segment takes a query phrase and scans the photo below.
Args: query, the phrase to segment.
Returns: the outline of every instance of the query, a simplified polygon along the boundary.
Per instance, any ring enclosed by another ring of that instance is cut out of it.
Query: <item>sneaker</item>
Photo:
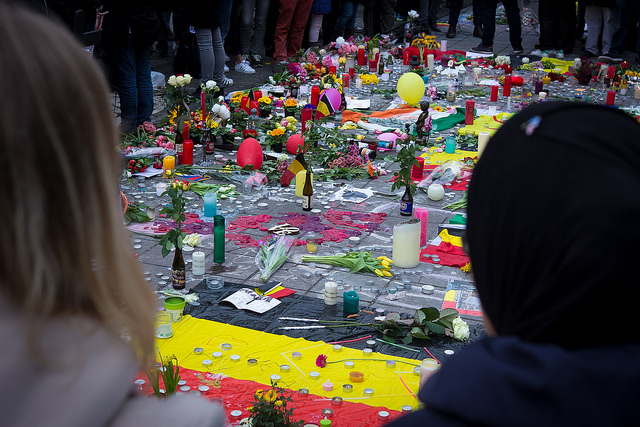
[[[544,57],[549,57],[549,51],[547,50],[534,49],[531,53],[531,55],[539,56]]]
[[[580,57],[593,58],[597,56],[598,55],[590,51],[586,50],[585,51],[581,53]]]
[[[247,74],[255,74],[256,70],[252,68],[247,60],[244,60],[240,63],[235,65],[235,71]]]
[[[523,48],[521,47],[517,47],[519,48],[514,48],[512,54],[515,55],[519,55],[523,54]]]
[[[251,55],[251,63],[254,67],[258,67],[259,68],[263,67],[263,61],[261,55],[256,54],[252,54],[254,55]]]
[[[598,62],[608,63],[615,64],[621,63],[623,60],[623,58],[612,56],[608,55],[610,54],[606,54],[598,57]]]
[[[555,57],[558,59],[564,59],[565,57],[564,51],[562,50],[557,50],[555,53]]]
[[[489,54],[493,53],[493,47],[491,46],[484,46],[481,44],[476,47],[471,49],[472,52],[479,53],[485,53]]]
[[[223,76],[222,78],[217,81],[217,85],[221,88],[224,88],[233,85],[234,81],[226,76]]]
[[[225,73],[230,71],[229,67],[225,64],[224,67],[224,71]]]

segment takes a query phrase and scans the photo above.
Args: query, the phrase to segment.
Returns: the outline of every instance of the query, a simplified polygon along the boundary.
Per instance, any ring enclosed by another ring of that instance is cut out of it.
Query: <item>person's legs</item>
[[[483,14],[482,19],[483,19],[482,23],[483,29],[482,46],[487,47],[492,47],[494,39],[495,33],[495,15],[497,7],[497,0],[482,0],[482,8]]]
[[[196,40],[197,38],[201,67],[201,82],[206,82],[209,80],[215,80],[214,76],[215,74],[214,70],[216,65],[216,59],[214,55],[212,30],[209,28],[196,28]],[[224,65],[224,51],[223,55],[222,68]]]
[[[219,86],[223,87],[227,86],[228,80],[224,74],[224,58],[225,54],[221,34],[219,26],[211,29],[212,41],[212,51],[214,59],[213,75],[213,79],[217,82]]]
[[[518,0],[503,0],[509,28],[509,36],[510,42],[514,50],[518,51],[522,50],[522,32],[521,23],[520,12],[518,4]]]
[[[255,6],[256,0],[241,0],[240,24],[239,33],[241,52],[242,55],[248,55],[250,47],[254,14],[255,12]]]
[[[135,53],[130,39],[125,46],[121,46],[118,50],[118,70],[118,91],[120,100],[121,118],[121,131],[125,133],[133,131],[137,124],[138,100],[138,90],[136,80],[137,73],[136,70],[136,62]]]
[[[540,25],[539,49],[542,51],[547,51],[553,48],[553,23],[554,7],[553,0],[539,0],[538,5],[538,13]]]
[[[293,15],[293,17],[289,31],[287,43],[287,54],[291,57],[295,56],[301,48],[304,33],[311,9],[313,0],[298,0]]]
[[[254,26],[254,35],[250,50],[251,53],[263,57],[265,56],[265,46],[264,42],[267,24],[267,18],[270,4],[270,0],[258,0],[255,7]]]
[[[611,47],[611,42],[616,26],[616,8],[609,8],[605,7],[607,8],[602,8],[603,23],[602,46],[602,50],[603,54],[608,55]]]
[[[394,0],[380,0],[376,3],[379,5],[380,21],[380,33],[385,34],[389,33],[393,27],[395,19],[393,9],[394,4]]]
[[[233,0],[220,0],[219,19],[220,29],[221,35],[223,43],[229,31],[231,15]]]
[[[454,33],[458,22],[460,14],[462,5],[462,0],[450,0],[449,15],[449,26],[454,28]]]
[[[140,48],[135,50],[136,60],[136,78],[138,99],[138,103],[136,125],[137,125],[150,120],[154,105],[153,94],[153,88],[151,76],[150,58],[151,56],[151,47],[147,48]]]
[[[594,6],[588,5],[585,8],[585,20],[587,24],[588,30],[585,46],[585,51],[593,55],[597,55],[599,51],[598,42],[602,25],[602,8]]]
[[[634,15],[633,10],[633,0],[617,0],[617,13],[616,28],[611,43],[611,47],[609,50],[610,54],[618,55],[624,52],[625,48],[625,42]]]
[[[280,0],[279,9],[279,13],[274,36],[274,48],[275,46],[274,60],[279,61],[285,61],[287,58],[287,40],[297,0]]]
[[[337,18],[336,22],[335,27],[338,32],[343,32],[347,26],[347,24],[351,24],[352,17],[354,14],[355,6],[353,1],[344,1],[342,5],[342,11],[341,15]],[[352,21],[355,22],[355,20]]]
[[[315,45],[319,44],[318,43],[320,30],[322,26],[323,16],[325,15],[319,14],[311,14],[310,18],[309,39],[309,43]]]

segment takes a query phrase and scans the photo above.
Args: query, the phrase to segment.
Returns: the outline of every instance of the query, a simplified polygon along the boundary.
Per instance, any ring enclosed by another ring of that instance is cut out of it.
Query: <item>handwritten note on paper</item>
[[[237,308],[248,310],[261,314],[279,305],[281,301],[277,299],[264,295],[259,295],[253,290],[249,288],[242,288],[220,302],[229,302]]]

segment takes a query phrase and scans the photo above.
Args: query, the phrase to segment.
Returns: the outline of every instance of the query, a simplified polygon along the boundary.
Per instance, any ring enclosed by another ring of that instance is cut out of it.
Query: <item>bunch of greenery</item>
[[[166,189],[162,196],[167,195],[171,198],[171,205],[167,205],[159,212],[176,221],[176,228],[168,231],[161,239],[159,243],[162,247],[162,257],[166,257],[174,246],[181,250],[183,240],[186,234],[181,228],[181,223],[186,220],[185,211],[186,200],[183,194],[189,189],[190,183],[184,181],[174,180]]]
[[[154,368],[147,370],[146,374],[150,382],[155,395],[159,398],[165,398],[176,393],[178,384],[180,380],[179,370],[179,366],[175,355],[168,356],[163,358],[161,354],[159,354],[161,362]],[[164,392],[161,391],[160,386],[160,378],[162,378],[164,388]]]
[[[411,175],[411,169],[414,165],[418,166],[419,164],[416,158],[416,147],[412,144],[408,144],[403,146],[396,156],[395,161],[399,163],[400,169],[394,173],[394,178],[391,190],[394,191],[403,188],[408,187],[412,194],[417,187]]]

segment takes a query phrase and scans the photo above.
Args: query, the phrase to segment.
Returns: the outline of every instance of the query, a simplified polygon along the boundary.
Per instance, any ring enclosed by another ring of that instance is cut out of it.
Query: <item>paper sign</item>
[[[280,304],[280,300],[264,295],[259,295],[254,291],[248,288],[243,288],[221,301],[230,303],[236,307],[236,308],[248,310],[262,314]]]

